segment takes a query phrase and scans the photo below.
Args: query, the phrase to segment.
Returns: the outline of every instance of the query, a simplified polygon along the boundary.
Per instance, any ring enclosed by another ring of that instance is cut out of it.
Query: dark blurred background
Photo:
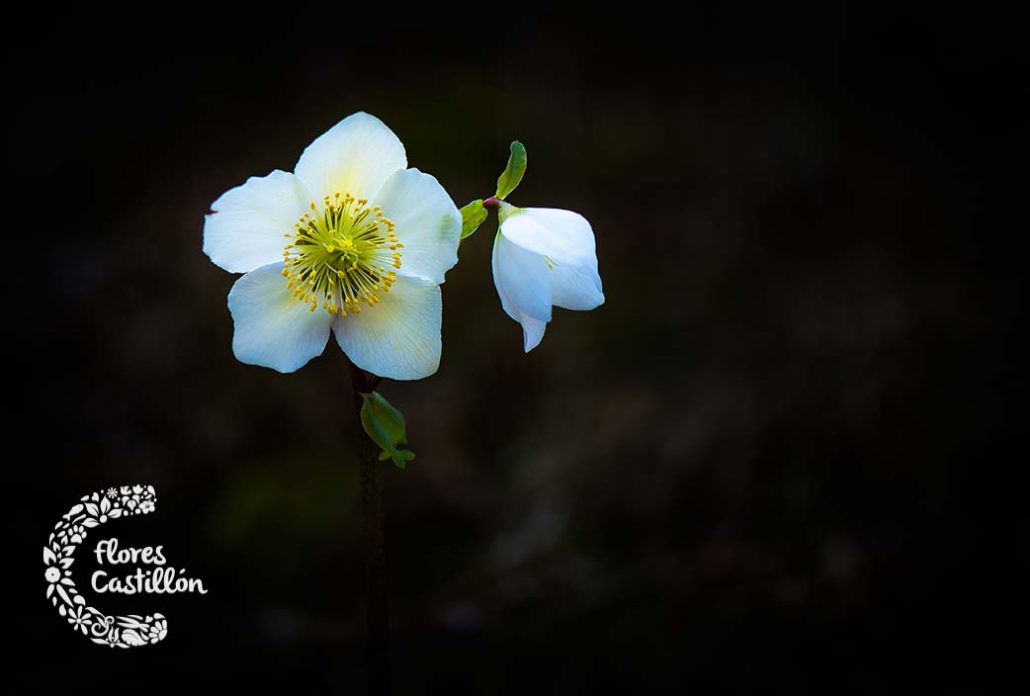
[[[257,6],[193,14],[169,7],[137,26],[124,27],[94,10],[30,10],[6,42],[8,194],[7,349],[9,527],[7,577],[14,580],[18,669],[7,678],[15,693],[63,693],[89,684],[161,694],[205,687],[257,693],[362,693],[363,608],[355,436],[345,359],[336,347],[289,377],[237,363],[225,296],[234,280],[201,254],[202,219],[215,197],[251,176],[292,167],[304,146],[346,114],[365,109],[383,119],[406,144],[410,165],[435,174],[459,204],[490,194],[513,137],[527,144],[530,165],[514,204],[579,210],[593,223],[607,303],[592,313],[558,311],[540,348],[523,356],[520,328],[501,311],[488,267],[494,221],[465,243],[444,287],[444,355],[439,374],[419,383],[388,383],[381,390],[406,413],[417,459],[406,472],[382,468],[397,693],[588,693],[607,686],[620,691],[887,693],[937,685],[986,686],[1017,658],[1017,645],[996,642],[998,624],[1017,621],[1008,599],[1025,564],[1014,557],[1019,500],[1005,476],[1019,461],[1007,448],[1019,380],[1011,337],[1022,300],[1010,238],[1026,229],[1004,204],[1026,194],[1015,148],[1027,76],[1013,18],[978,12],[791,3],[758,9],[742,3],[686,3],[672,14],[640,5],[543,18],[497,7],[446,17],[436,8],[367,10],[293,3],[266,15]],[[56,519],[87,491],[139,481],[158,488],[157,514],[99,532],[132,545],[162,544],[173,564],[204,580],[208,596],[88,598],[113,610],[166,613],[172,630],[159,647],[106,651],[75,634],[44,599],[39,549]]]

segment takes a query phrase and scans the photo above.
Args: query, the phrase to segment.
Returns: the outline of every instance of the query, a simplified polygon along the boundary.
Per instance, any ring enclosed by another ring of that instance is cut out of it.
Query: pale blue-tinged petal
[[[524,336],[524,348],[526,352],[538,345],[543,336],[546,324],[551,318],[551,281],[547,263],[544,257],[518,246],[499,233],[495,238],[492,257],[492,267],[495,286],[505,312],[522,325]]]
[[[213,212],[205,216],[203,250],[215,264],[230,272],[247,272],[281,259],[286,240],[283,234],[291,232],[311,201],[311,195],[301,181],[292,174],[277,170],[264,177],[253,177],[241,186],[231,189],[218,198],[211,206]]]
[[[492,259],[492,267],[495,285],[505,310],[512,318],[519,320],[517,313],[524,313],[546,322],[550,320],[552,303],[549,272],[545,258],[513,243],[501,233],[495,236]]]
[[[228,305],[234,321],[233,352],[240,362],[271,368],[283,373],[293,372],[323,352],[327,342],[332,319],[321,307],[311,311],[309,305],[295,298],[282,274],[283,264],[279,262],[261,267],[243,276],[235,283],[228,296]]]
[[[398,274],[425,279],[437,284],[443,283],[445,272],[457,264],[457,253],[461,232],[461,215],[448,194],[435,178],[416,169],[395,171],[372,201],[383,209],[384,215],[396,224],[395,232],[399,241],[403,244],[401,264]]]
[[[524,352],[527,353],[540,344],[544,335],[548,322],[543,321],[527,315],[523,315],[520,322],[523,329],[524,343]]]
[[[523,248],[551,259],[559,264],[582,265],[596,262],[596,252],[594,235],[590,224],[583,216],[568,210],[544,208],[521,208],[510,213],[501,225],[501,233],[510,240]]]
[[[379,119],[364,112],[358,112],[345,118],[313,141],[302,153],[295,168],[296,174],[316,197],[319,204],[326,195],[351,193],[356,198],[372,199],[392,173],[407,166],[404,146],[394,133]]]
[[[338,316],[333,323],[333,331],[340,346],[353,363],[363,370],[382,377],[398,380],[416,380],[432,375],[438,370],[442,349],[441,333],[442,313],[441,289],[434,283],[416,278],[399,276],[390,290],[381,294],[381,301],[374,306],[362,305],[360,313],[348,312],[347,316]]]
[[[576,266],[565,264],[554,264],[551,268],[552,305],[572,310],[592,310],[604,303],[602,283],[595,263],[591,264]]]

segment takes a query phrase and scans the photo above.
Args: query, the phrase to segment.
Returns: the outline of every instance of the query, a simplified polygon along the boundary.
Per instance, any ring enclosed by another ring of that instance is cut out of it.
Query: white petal
[[[521,324],[524,332],[524,347],[526,352],[538,345],[543,336],[546,324],[551,318],[551,280],[545,259],[513,243],[502,234],[495,236],[492,259],[494,282],[503,307],[506,313]]]
[[[556,306],[572,310],[592,310],[604,303],[604,298],[600,276],[595,263],[581,266],[573,266],[565,264],[554,265],[551,269],[551,279],[552,303]]]
[[[228,296],[228,305],[234,320],[233,350],[237,359],[244,363],[268,367],[283,373],[293,372],[324,351],[328,338],[332,318],[321,307],[311,312],[308,305],[295,298],[282,275],[283,263],[279,262],[262,267],[243,276],[235,283]]]
[[[381,206],[386,217],[396,223],[395,233],[403,246],[401,264],[398,274],[422,278],[437,284],[444,283],[444,274],[457,263],[457,252],[461,231],[461,215],[448,194],[434,177],[414,169],[395,171],[375,197],[373,202]]]
[[[371,307],[363,305],[360,313],[337,317],[333,324],[334,333],[340,346],[353,363],[362,369],[378,376],[399,380],[412,380],[424,378],[436,372],[439,365],[442,348],[441,336],[442,304],[440,289],[436,284],[420,279],[399,276],[390,290],[382,295],[382,301]]]
[[[594,234],[589,223],[583,216],[569,210],[541,208],[523,208],[509,215],[501,225],[501,233],[519,246],[552,259],[556,262],[573,265],[583,265],[592,262],[596,265],[596,254]]]
[[[548,323],[524,314],[520,323],[523,329],[524,341],[524,352],[528,353],[534,348],[538,346],[542,340]]]
[[[544,257],[527,250],[513,243],[502,234],[497,234],[495,238],[492,259],[494,282],[504,309],[511,317],[519,321],[522,313],[547,322],[551,317],[551,296],[550,279],[547,264]]]
[[[230,272],[247,272],[281,259],[285,242],[284,233],[291,231],[312,200],[311,195],[301,181],[292,174],[277,170],[264,177],[251,177],[245,184],[227,191],[211,205],[212,212],[205,217],[203,249],[215,264]]]
[[[350,193],[357,198],[371,199],[380,189],[390,175],[407,166],[405,150],[397,136],[379,119],[366,113],[359,112],[345,118],[311,143],[301,155],[295,169],[296,174],[320,201],[326,195]]]

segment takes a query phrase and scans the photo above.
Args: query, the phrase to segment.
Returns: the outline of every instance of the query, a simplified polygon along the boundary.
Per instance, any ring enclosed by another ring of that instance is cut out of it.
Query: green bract
[[[527,164],[527,156],[526,149],[520,141],[516,140],[511,143],[509,160],[505,169],[497,181],[496,198],[503,200],[517,188],[526,170]]]
[[[461,238],[463,239],[475,232],[488,216],[488,211],[483,205],[483,199],[476,199],[460,209],[462,220]]]
[[[379,460],[391,459],[398,468],[404,469],[407,462],[415,459],[415,454],[410,450],[397,448],[406,443],[405,420],[403,414],[377,392],[360,394],[363,400],[361,412],[361,420],[363,428],[376,445],[382,449]]]

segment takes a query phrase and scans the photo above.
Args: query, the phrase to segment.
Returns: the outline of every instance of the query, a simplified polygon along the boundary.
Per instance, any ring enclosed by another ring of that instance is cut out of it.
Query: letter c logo
[[[155,509],[156,495],[153,486],[133,485],[99,491],[83,497],[55,526],[43,551],[44,577],[47,583],[46,596],[73,627],[96,643],[113,647],[126,648],[156,644],[167,636],[167,621],[162,614],[110,616],[95,608],[86,605],[85,600],[76,588],[71,572],[76,548],[85,540],[88,530],[115,519],[152,513]]]

